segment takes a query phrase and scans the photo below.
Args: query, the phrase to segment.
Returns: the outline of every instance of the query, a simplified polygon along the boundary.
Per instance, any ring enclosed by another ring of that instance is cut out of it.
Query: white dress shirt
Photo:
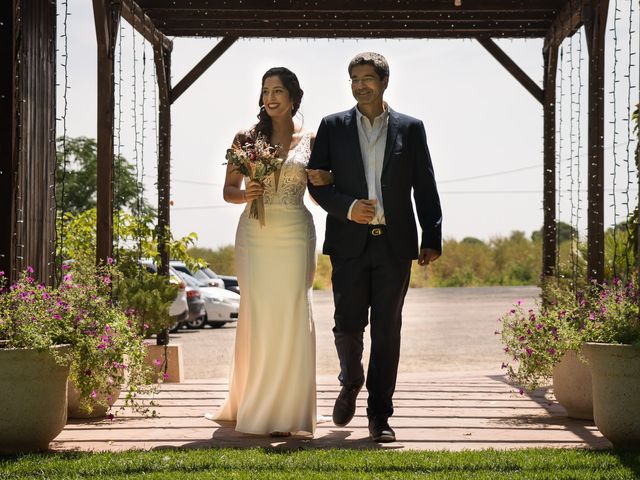
[[[368,199],[377,199],[375,215],[369,224],[385,224],[384,208],[383,204],[381,184],[381,176],[387,137],[388,123],[388,110],[386,104],[384,110],[379,116],[375,118],[372,125],[369,119],[356,108],[358,134],[360,147],[368,190]],[[350,221],[353,207],[357,200],[351,204],[347,216]]]

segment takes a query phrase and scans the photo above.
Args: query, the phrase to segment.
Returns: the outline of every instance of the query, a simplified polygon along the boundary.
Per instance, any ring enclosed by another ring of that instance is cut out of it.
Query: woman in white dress
[[[310,294],[315,271],[315,230],[312,217],[303,202],[308,177],[306,170],[314,137],[294,123],[293,117],[299,109],[303,94],[296,76],[285,67],[269,69],[262,78],[262,90],[259,101],[260,111],[257,124],[248,131],[239,132],[233,141],[237,146],[261,134],[278,147],[282,158],[286,158],[279,172],[268,177],[262,184],[246,179],[228,164],[223,197],[228,203],[248,203],[240,218],[236,234],[235,253],[236,271],[241,292],[240,309],[236,335],[235,352],[229,386],[229,395],[220,411],[209,418],[222,421],[234,421],[238,432],[257,434],[286,435],[292,434],[313,435],[316,427],[315,336],[311,309]],[[265,226],[261,227],[259,221],[249,216],[249,202],[262,196],[265,208]],[[309,174],[310,180],[317,184],[331,183],[331,174],[314,171]]]

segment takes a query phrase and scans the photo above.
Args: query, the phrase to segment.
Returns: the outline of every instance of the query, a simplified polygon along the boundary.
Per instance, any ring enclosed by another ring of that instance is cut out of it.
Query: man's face
[[[352,93],[359,106],[375,104],[382,104],[382,99],[384,91],[387,87],[388,81],[388,76],[381,80],[372,65],[365,64],[356,66],[352,68],[350,76]]]

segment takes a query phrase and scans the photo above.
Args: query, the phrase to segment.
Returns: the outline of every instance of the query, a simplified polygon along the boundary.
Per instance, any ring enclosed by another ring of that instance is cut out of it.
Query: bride
[[[206,417],[215,420],[236,422],[236,431],[253,434],[290,435],[313,435],[316,427],[315,334],[311,308],[310,293],[315,271],[315,230],[312,217],[302,201],[308,180],[317,185],[332,183],[331,173],[323,171],[305,171],[315,136],[294,123],[293,118],[300,106],[303,95],[296,74],[283,67],[269,69],[263,76],[258,123],[249,130],[239,132],[233,141],[237,147],[261,134],[279,149],[280,157],[285,159],[280,170],[261,183],[247,180],[228,163],[223,193],[225,201],[238,204],[248,203],[238,223],[235,245],[236,271],[241,292],[240,310],[236,334],[235,350],[228,397],[218,414]],[[263,197],[265,209],[265,227],[249,215],[249,202]]]

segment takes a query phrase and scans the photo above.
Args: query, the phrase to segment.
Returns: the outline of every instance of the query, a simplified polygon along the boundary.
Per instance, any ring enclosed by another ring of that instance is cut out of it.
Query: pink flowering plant
[[[570,285],[548,283],[543,286],[543,301],[534,308],[528,309],[520,301],[501,318],[502,330],[498,332],[501,336],[504,346],[504,351],[509,360],[502,364],[512,382],[527,390],[533,390],[551,378],[553,368],[567,351],[575,351],[580,358],[583,342],[640,344],[639,290],[633,282],[624,283],[615,279],[601,284],[594,282],[573,290]]]
[[[32,276],[33,270],[28,268],[13,285],[7,286],[4,275],[0,277],[0,340],[4,341],[4,348],[35,348],[43,351],[56,345],[65,344],[69,346],[63,353],[53,353],[57,361],[70,364],[70,380],[80,394],[80,407],[89,413],[95,403],[106,405],[116,386],[124,390],[124,405],[142,413],[150,413],[152,403],[146,400],[153,389],[155,379],[151,369],[144,363],[145,349],[142,336],[138,334],[136,324],[111,297],[111,288],[118,275],[113,265],[95,266],[78,262],[63,266],[63,279],[57,288],[45,286],[36,282]]]

